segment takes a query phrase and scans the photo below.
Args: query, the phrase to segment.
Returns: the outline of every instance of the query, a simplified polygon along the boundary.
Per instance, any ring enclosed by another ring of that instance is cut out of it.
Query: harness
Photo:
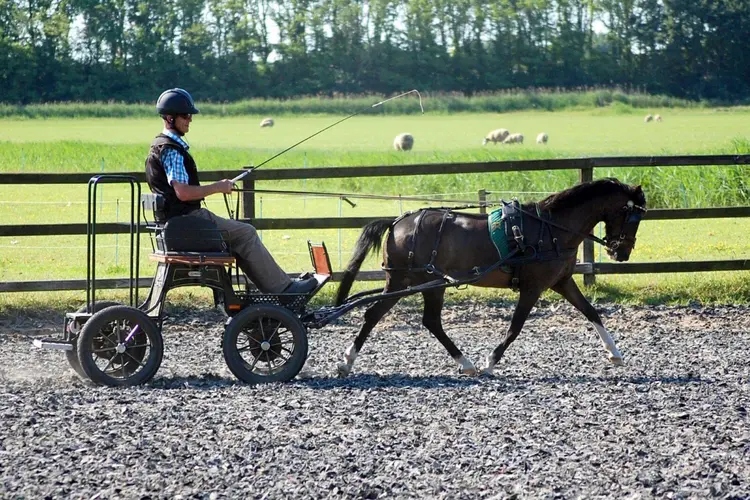
[[[510,202],[502,201],[502,208],[489,215],[488,223],[491,239],[494,232],[503,232],[502,237],[499,241],[505,241],[508,246],[497,247],[501,259],[486,269],[476,267],[471,270],[470,276],[476,277],[499,268],[504,272],[512,274],[511,287],[514,291],[518,291],[520,283],[520,266],[535,261],[547,261],[567,259],[577,254],[577,248],[561,249],[552,229],[555,228],[593,240],[614,251],[626,241],[635,245],[635,238],[628,237],[625,230],[629,225],[638,224],[646,210],[630,201],[623,207],[624,219],[620,234],[617,238],[606,237],[602,239],[593,235],[572,230],[551,220],[551,214],[542,212],[537,202],[534,204],[536,213],[530,212],[522,208],[518,200]],[[390,230],[401,220],[416,213],[407,259],[407,267],[397,268],[384,263],[383,271],[395,271],[424,272],[435,275],[451,283],[462,281],[462,279],[450,276],[438,269],[435,264],[441,239],[447,222],[455,218],[454,208],[427,208],[406,212],[391,223]],[[438,231],[435,237],[429,262],[421,266],[415,266],[414,261],[417,241],[423,229],[423,222],[427,212],[440,212],[442,216]],[[524,234],[524,215],[540,221],[539,233],[535,242],[529,243]],[[457,209],[473,208],[466,205]]]

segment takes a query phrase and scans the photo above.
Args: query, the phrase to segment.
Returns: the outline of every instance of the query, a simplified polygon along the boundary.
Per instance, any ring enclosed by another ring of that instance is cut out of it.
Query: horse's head
[[[609,256],[619,262],[628,260],[636,242],[636,235],[642,215],[646,210],[646,201],[645,196],[640,185],[635,187],[623,185],[628,189],[623,191],[624,196],[612,197],[615,199],[613,208],[604,219],[606,234],[605,240],[607,252]]]

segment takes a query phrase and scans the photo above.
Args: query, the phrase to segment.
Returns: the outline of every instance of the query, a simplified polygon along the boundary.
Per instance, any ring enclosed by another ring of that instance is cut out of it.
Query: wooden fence
[[[257,170],[250,173],[243,180],[242,207],[243,220],[250,222],[259,230],[302,229],[359,228],[370,222],[384,217],[349,217],[264,219],[255,217],[255,195],[253,191],[259,181],[364,177],[378,177],[549,170],[578,170],[580,182],[592,181],[594,167],[718,166],[750,164],[750,155],[698,155],[685,156],[613,157],[433,164]],[[594,243],[588,240],[583,243],[583,262],[576,267],[576,272],[583,274],[585,283],[592,284],[597,274],[658,273],[745,270],[750,269],[750,259],[699,261],[629,263],[594,263]],[[750,217],[750,206],[737,207],[681,209],[650,209],[643,220],[663,220]],[[0,225],[0,237],[52,235],[86,235],[85,223]],[[32,173],[0,174],[0,185],[47,184],[86,184],[93,174],[89,173],[66,174]],[[55,290],[77,290],[85,288],[85,280],[63,280],[59,281],[40,281],[0,282],[0,292]],[[98,234],[127,233],[129,228],[127,223],[103,223],[98,225]],[[207,182],[235,176],[238,171],[205,171],[200,176]],[[97,279],[97,288],[127,288],[127,279]],[[364,271],[361,278],[374,280],[383,279],[382,271]],[[141,182],[145,182],[145,174],[139,173],[124,173],[133,176]],[[141,285],[149,286],[151,278],[142,278]]]

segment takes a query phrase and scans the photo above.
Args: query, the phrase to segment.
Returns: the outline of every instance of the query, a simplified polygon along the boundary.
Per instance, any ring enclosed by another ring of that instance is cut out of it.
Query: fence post
[[[481,214],[486,214],[487,212],[487,191],[484,189],[480,189],[478,192],[478,196],[480,208],[479,209]]]
[[[255,182],[252,176],[252,172],[242,179],[242,189],[246,191],[242,191],[242,202],[243,218],[247,219],[251,219],[255,218],[255,193],[253,192],[255,188]]]
[[[583,262],[586,263],[594,264],[594,242],[588,238],[583,241]],[[591,182],[593,179],[593,167],[585,167],[580,169],[579,174],[579,179],[580,183]],[[594,284],[596,279],[592,269],[592,273],[583,273],[584,286],[589,286]]]

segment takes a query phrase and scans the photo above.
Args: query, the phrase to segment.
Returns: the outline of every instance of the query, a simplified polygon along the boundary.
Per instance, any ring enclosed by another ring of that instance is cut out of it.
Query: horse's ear
[[[635,189],[635,193],[640,194],[642,194],[643,193],[641,184],[637,185]]]

